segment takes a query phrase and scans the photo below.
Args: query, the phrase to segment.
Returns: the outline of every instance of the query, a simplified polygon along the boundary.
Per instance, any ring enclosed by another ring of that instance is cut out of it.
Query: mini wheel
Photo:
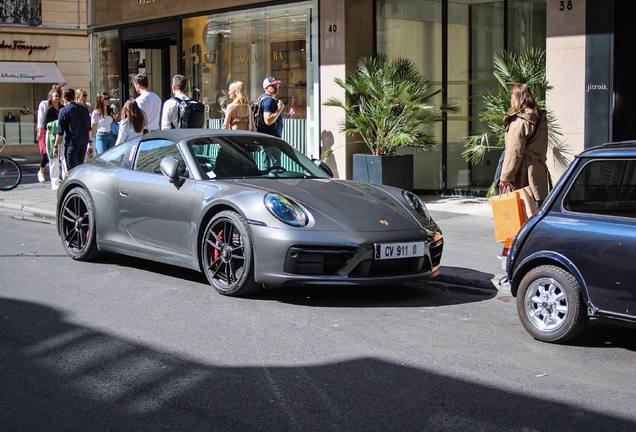
[[[517,295],[517,308],[520,319],[525,328],[532,336],[541,341],[557,343],[565,342],[576,338],[583,330],[589,320],[586,305],[582,296],[580,287],[574,276],[567,271],[559,267],[551,265],[544,265],[533,269],[524,276],[520,283]]]
[[[95,223],[95,214],[94,205],[90,196],[84,189],[76,188],[70,191],[64,198],[60,210],[59,219],[60,233],[63,244],[66,251],[73,259],[81,261],[88,261],[96,258],[100,254],[96,244]]]
[[[202,267],[209,282],[219,293],[230,296],[242,296],[253,292],[259,289],[259,285],[254,281],[253,256],[252,245],[247,224],[240,215],[232,211],[223,211],[212,218],[205,230],[201,250]]]

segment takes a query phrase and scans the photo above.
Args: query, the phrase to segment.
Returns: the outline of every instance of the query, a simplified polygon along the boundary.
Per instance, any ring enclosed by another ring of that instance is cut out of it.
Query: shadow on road
[[[218,367],[190,360],[93,329],[68,323],[59,311],[32,303],[0,298],[0,376],[2,383],[0,420],[3,430],[22,431],[76,431],[99,430],[137,431],[178,430],[251,431],[384,431],[397,430],[444,431],[448,430],[519,431],[551,431],[556,420],[559,430],[593,430],[632,431],[636,429],[635,422],[551,400],[533,397],[374,358],[357,358],[352,360],[298,367]]]
[[[290,287],[266,289],[260,291],[251,296],[252,299],[274,301],[305,306],[336,307],[424,307],[450,305],[483,301],[494,297],[498,292],[481,292],[450,285],[438,286],[424,282],[415,284],[400,284],[365,287],[339,286],[328,285],[319,287]],[[175,266],[162,264],[138,258],[124,257],[114,254],[105,254],[99,261],[99,263],[128,267],[203,284],[208,290],[214,291],[203,274],[199,272]]]

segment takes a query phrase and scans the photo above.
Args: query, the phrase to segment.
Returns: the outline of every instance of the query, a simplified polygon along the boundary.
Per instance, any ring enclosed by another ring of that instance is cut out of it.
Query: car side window
[[[564,201],[564,209],[574,212],[636,218],[636,160],[624,160],[597,160],[587,163],[580,171],[567,194]]]
[[[167,157],[172,157],[180,161],[180,175],[187,176],[186,166],[181,154],[175,144],[172,141],[159,139],[140,142],[133,170],[161,174],[159,166],[162,158]]]
[[[126,145],[121,145],[113,147],[106,152],[98,156],[104,160],[114,164],[118,166],[121,166],[127,151],[129,147]]]

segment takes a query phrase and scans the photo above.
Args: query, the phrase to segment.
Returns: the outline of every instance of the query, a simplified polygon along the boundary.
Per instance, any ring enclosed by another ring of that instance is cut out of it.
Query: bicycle
[[[0,156],[0,191],[8,191],[13,189],[18,186],[22,178],[22,172],[19,165],[11,158],[7,156]],[[3,151],[6,145],[6,139],[0,136],[0,153]]]

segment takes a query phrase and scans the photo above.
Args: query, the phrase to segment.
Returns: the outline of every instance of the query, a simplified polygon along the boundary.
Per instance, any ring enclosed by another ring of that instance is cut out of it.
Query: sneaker
[[[39,183],[45,183],[46,180],[45,177],[44,173],[40,171],[38,171],[37,175]]]
[[[58,183],[54,183],[53,185],[52,183],[52,190],[57,190],[59,189],[59,185]]]

